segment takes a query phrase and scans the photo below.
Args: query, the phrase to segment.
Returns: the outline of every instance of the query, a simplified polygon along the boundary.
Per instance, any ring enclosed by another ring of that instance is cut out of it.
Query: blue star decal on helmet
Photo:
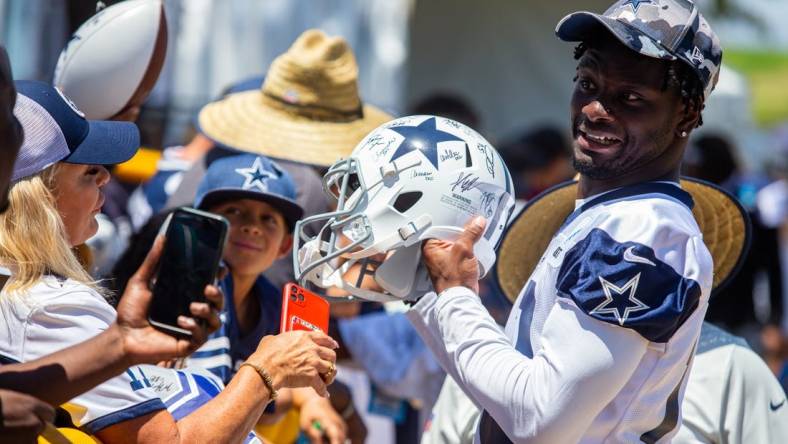
[[[251,167],[247,168],[238,168],[234,170],[245,178],[242,188],[246,190],[253,188],[257,188],[261,191],[268,191],[267,180],[270,179],[275,179],[279,176],[275,173],[267,170],[263,167],[263,163],[261,157],[256,157]]]
[[[621,5],[624,6],[628,4],[632,6],[633,10],[637,13],[639,6],[643,3],[653,4],[651,0],[627,0],[626,2]]]
[[[420,151],[435,168],[438,169],[438,156],[437,147],[438,143],[450,141],[457,141],[464,142],[464,140],[450,133],[436,129],[436,118],[433,117],[426,120],[417,126],[396,126],[389,129],[401,135],[405,138],[397,148],[390,161],[394,161],[399,158],[413,151]]]
[[[649,309],[651,308],[635,297],[640,277],[640,272],[621,287],[619,287],[599,276],[599,278],[605,296],[605,300],[592,310],[589,314],[613,314],[620,325],[624,325],[627,321],[631,313]]]

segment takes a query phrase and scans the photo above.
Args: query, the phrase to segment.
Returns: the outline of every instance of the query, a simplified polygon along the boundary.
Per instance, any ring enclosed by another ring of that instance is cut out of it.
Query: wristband
[[[270,400],[276,400],[278,394],[273,385],[272,379],[266,370],[259,366],[255,364],[248,362],[244,362],[239,368],[239,369],[245,366],[248,366],[254,369],[261,378],[265,385],[268,389],[270,393]]]

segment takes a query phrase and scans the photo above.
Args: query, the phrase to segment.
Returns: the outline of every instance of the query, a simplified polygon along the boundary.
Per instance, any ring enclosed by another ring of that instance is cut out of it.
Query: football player
[[[713,264],[692,212],[692,197],[678,185],[679,167],[689,134],[702,123],[701,111],[718,78],[722,52],[717,38],[694,4],[687,0],[619,0],[603,14],[576,12],[562,19],[555,32],[564,41],[580,42],[575,51],[578,62],[571,104],[574,168],[581,174],[576,207],[553,239],[516,301],[503,333],[477,298],[479,273],[472,246],[483,234],[485,220],[478,218],[466,225],[466,233],[455,241],[429,240],[422,249],[434,290],[421,298],[408,315],[447,371],[483,411],[474,440],[483,443],[667,442],[676,433],[680,419],[679,407],[710,294]]]

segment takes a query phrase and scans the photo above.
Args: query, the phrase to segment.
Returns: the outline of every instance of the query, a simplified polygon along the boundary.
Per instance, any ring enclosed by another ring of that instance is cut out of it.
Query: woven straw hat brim
[[[502,238],[494,271],[494,279],[499,288],[510,301],[514,302],[523,286],[532,273],[546,248],[565,220],[574,209],[577,192],[577,182],[572,181],[555,186],[531,200],[508,227]],[[695,203],[693,214],[703,235],[703,239],[713,259],[714,269],[712,290],[714,294],[724,287],[737,272],[749,248],[751,232],[749,218],[736,199],[723,190],[709,183],[693,178],[682,178],[681,187],[690,193]]]
[[[329,166],[341,158],[348,157],[357,144],[372,130],[394,118],[390,115],[370,105],[363,105],[363,118],[345,122],[331,122],[314,120],[283,110],[271,107],[264,103],[262,92],[258,90],[233,94],[220,101],[207,104],[199,114],[199,125],[205,135],[218,142],[240,150],[264,155],[274,158],[321,166]]]

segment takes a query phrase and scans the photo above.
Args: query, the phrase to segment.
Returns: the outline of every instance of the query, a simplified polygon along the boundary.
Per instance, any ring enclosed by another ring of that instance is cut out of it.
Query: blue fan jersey
[[[280,322],[282,307],[282,299],[281,292],[275,287],[262,275],[258,277],[251,291],[258,300],[260,307],[260,317],[253,329],[245,334],[241,332],[233,299],[233,284],[232,275],[228,274],[219,284],[224,296],[223,310],[220,314],[222,324],[218,330],[210,335],[207,342],[189,357],[187,362],[190,367],[204,368],[217,376],[227,385],[242,363],[256,350],[261,339],[265,336],[278,334],[280,329]]]

